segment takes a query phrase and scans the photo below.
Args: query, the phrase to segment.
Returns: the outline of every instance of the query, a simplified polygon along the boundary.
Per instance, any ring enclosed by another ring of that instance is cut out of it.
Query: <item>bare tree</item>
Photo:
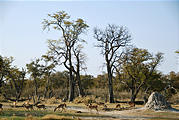
[[[110,103],[114,103],[113,86],[113,81],[112,83],[114,68],[115,70],[115,62],[116,64],[119,58],[120,60],[120,57],[122,53],[120,48],[125,47],[130,42],[131,38],[131,37],[128,32],[126,28],[122,26],[123,27],[121,27],[114,25],[108,25],[105,30],[101,30],[97,28],[94,29],[94,38],[100,43],[96,46],[100,48],[101,48],[101,53],[105,58],[106,65],[107,69],[108,77],[109,97],[109,101]]]

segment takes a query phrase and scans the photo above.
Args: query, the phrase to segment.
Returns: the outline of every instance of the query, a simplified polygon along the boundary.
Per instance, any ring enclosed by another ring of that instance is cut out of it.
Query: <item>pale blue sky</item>
[[[109,0],[101,1],[94,0],[92,1],[67,1],[69,2],[61,1],[46,2],[44,1],[18,1],[13,2],[11,1],[6,2],[4,1],[0,1],[0,54],[4,56],[13,56],[15,60],[13,64],[19,67],[25,67],[25,64],[30,62],[33,59],[39,57],[47,52],[47,39],[57,39],[61,36],[57,32],[53,31],[48,32],[42,30],[42,25],[41,23],[44,18],[47,18],[47,13],[53,13],[60,10],[64,10],[70,15],[72,19],[83,18],[87,23],[90,27],[86,35],[82,36],[87,40],[88,44],[84,46],[86,47],[84,51],[87,55],[87,68],[88,66],[87,74],[97,75],[101,73],[104,69],[102,71],[101,67],[104,61],[103,57],[99,54],[100,50],[93,47],[96,42],[93,36],[93,29],[95,26],[104,28],[108,24],[124,25],[129,29],[133,39],[131,43],[138,47],[147,49],[154,54],[158,52],[164,52],[164,61],[158,69],[162,72],[167,73],[171,71],[179,72],[179,63],[177,63],[177,56],[174,52],[179,48],[179,1],[156,1],[158,2],[150,1],[134,1],[130,0],[126,1]]]

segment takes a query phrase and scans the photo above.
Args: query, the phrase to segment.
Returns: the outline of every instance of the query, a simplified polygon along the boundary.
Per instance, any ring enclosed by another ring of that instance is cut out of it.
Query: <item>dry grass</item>
[[[179,104],[179,91],[178,93],[172,96],[169,100],[169,102],[176,104]]]
[[[96,96],[92,95],[88,96],[82,97],[78,97],[74,99],[74,103],[92,103],[103,102],[103,101],[100,97],[96,98]]]
[[[53,97],[49,99],[45,99],[44,103],[47,104],[59,104],[63,101],[61,99],[57,99],[54,97]]]
[[[61,116],[53,114],[49,114],[47,115],[46,115],[40,119],[45,120],[72,120],[74,118],[66,116]]]

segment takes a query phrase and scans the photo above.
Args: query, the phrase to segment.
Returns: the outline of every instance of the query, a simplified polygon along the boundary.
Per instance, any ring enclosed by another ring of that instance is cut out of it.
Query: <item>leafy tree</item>
[[[62,72],[58,72],[52,73],[50,77],[50,81],[52,81],[52,87],[53,85],[52,89],[53,87],[53,93],[51,93],[52,95],[50,96],[54,95],[58,98],[65,98],[65,100],[68,99],[68,89],[69,85],[68,83],[69,73],[68,71],[64,71]]]
[[[84,90],[88,89],[92,89],[90,88],[94,87],[94,83],[95,85],[94,81],[94,77],[91,75],[81,75],[80,78],[81,76],[82,85],[84,89]]]
[[[105,30],[103,30],[96,28],[94,30],[94,38],[98,41],[99,45],[98,43],[97,47],[101,48],[101,53],[105,58],[106,68],[107,66],[108,79],[109,97],[109,101],[110,103],[114,103],[113,86],[113,74],[118,58],[119,60],[122,53],[120,49],[126,46],[127,46],[131,39],[131,37],[125,27],[121,27],[114,25],[108,25]]]
[[[16,95],[15,96],[16,100],[14,101],[18,101],[20,98],[22,94],[24,87],[25,78],[26,72],[24,69],[20,70],[18,68],[12,67],[14,68],[10,68],[10,71],[9,69],[8,74],[6,78],[7,80],[7,82],[9,82],[11,86],[11,89],[9,90],[13,91],[12,94],[13,92],[12,96]],[[6,94],[8,94],[7,92]]]
[[[163,75],[162,74],[162,73],[155,71],[154,71],[142,87],[143,90],[145,95],[149,96],[153,91],[155,91],[162,92],[166,86],[167,85],[166,82],[167,80],[165,76]]]
[[[164,76],[166,77],[166,86],[164,90],[166,99],[170,99],[173,95],[177,93],[177,89],[179,89],[178,84],[179,86],[179,74],[177,74],[173,71],[171,71],[168,75]]]
[[[5,81],[10,69],[11,65],[12,61],[13,63],[13,58],[12,57],[8,58],[6,57],[2,57],[0,54],[0,88],[1,88],[4,82]],[[0,92],[1,94],[1,90]]]
[[[43,55],[41,59],[42,62],[44,62],[44,65],[40,65],[42,66],[43,77],[45,81],[45,85],[43,86],[45,86],[44,95],[43,95],[45,99],[47,95],[47,93],[50,89],[50,93],[52,93],[52,81],[50,79],[51,74],[55,71],[54,67],[55,69],[55,64],[51,62],[50,62],[52,58],[48,56],[44,55]]]
[[[45,19],[43,20],[44,29],[50,29],[50,27],[52,27],[56,30],[60,31],[62,34],[62,38],[58,40],[49,40],[49,49],[48,54],[54,58],[54,62],[58,62],[59,65],[63,64],[69,72],[69,101],[73,101],[74,97],[74,89],[75,85],[74,76],[74,64],[72,58],[73,60],[73,50],[75,45],[80,42],[84,42],[84,40],[81,40],[79,37],[86,29],[88,26],[82,19],[78,19],[75,21],[70,21],[70,16],[66,13],[63,11],[59,11],[59,12],[52,14],[48,14],[49,18],[50,16],[49,20]]]
[[[124,54],[122,58],[124,58],[120,62],[124,63],[122,65],[122,70],[121,79],[120,79],[122,83],[126,84],[131,91],[131,101],[134,102],[137,96],[137,95],[143,85],[144,86],[147,82],[149,80],[151,80],[154,74],[155,72],[156,74],[156,68],[159,64],[163,58],[162,53],[158,53],[154,56],[147,51],[146,49],[133,48],[131,49],[127,49],[125,54]]]
[[[43,65],[40,64],[40,59],[37,59],[31,62],[32,63],[26,64],[26,66],[28,71],[26,72],[30,73],[31,78],[32,77],[35,89],[34,92],[34,96],[38,97],[37,98],[37,102],[40,98],[38,91],[38,90],[40,86],[40,79],[42,78],[43,74]],[[36,102],[35,98],[34,101],[35,102]]]

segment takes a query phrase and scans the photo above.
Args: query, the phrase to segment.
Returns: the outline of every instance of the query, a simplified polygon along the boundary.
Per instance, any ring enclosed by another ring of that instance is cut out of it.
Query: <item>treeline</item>
[[[131,45],[131,36],[125,26],[109,25],[104,29],[94,28],[94,37],[98,44],[94,47],[98,47],[101,49],[101,53],[104,57],[104,64],[105,62],[107,72],[96,77],[89,75],[81,75],[81,71],[85,70],[87,69],[85,64],[87,55],[83,51],[83,44],[87,42],[79,36],[87,30],[88,26],[83,19],[71,20],[69,15],[63,11],[52,14],[48,14],[48,19],[44,19],[42,23],[44,25],[43,29],[53,30],[52,29],[59,31],[61,36],[59,40],[48,40],[48,49],[47,53],[36,59],[26,64],[26,68],[20,69],[12,65],[13,59],[12,57],[6,57],[0,56],[0,92],[3,97],[8,100],[17,101],[29,99],[33,99],[35,103],[42,98],[50,98],[54,97],[62,99],[65,101],[73,101],[75,97],[79,96],[82,97],[88,95],[94,95],[97,97],[101,97],[112,104],[116,99],[120,99],[120,92],[125,91],[132,93],[130,98],[133,103],[140,92],[147,96],[153,91],[159,91],[164,93],[167,98],[171,97],[172,94],[176,93],[179,85],[179,74],[172,72],[168,75],[164,75],[156,69],[163,60],[163,53],[158,53],[154,55],[150,53],[145,49],[138,48]],[[62,72],[56,71],[56,66],[64,66],[67,70]]]
[[[27,73],[26,71],[15,68],[10,64],[7,67],[3,67],[3,70],[1,67],[1,90],[0,88],[1,94],[1,100],[4,95],[6,99],[10,98],[13,100],[32,99],[32,98],[35,94],[35,86],[36,82],[34,81],[32,77],[28,78],[28,79],[24,77]],[[37,88],[39,99],[42,98],[50,98],[54,97],[58,99],[60,99],[67,100],[68,98],[69,79],[69,75],[68,71],[58,72],[54,72],[47,78],[47,76],[42,76],[37,80],[38,88]],[[167,75],[163,75],[162,73],[156,73],[152,75],[151,79],[146,81],[145,85],[142,86],[140,90],[143,94],[144,95],[149,95],[151,92],[156,91],[163,92],[161,93],[170,92],[174,93],[177,91],[169,91],[168,87],[172,88],[173,87],[178,90],[179,88],[179,73],[171,72]],[[95,77],[91,75],[81,75],[81,82],[85,95],[93,95],[97,97],[101,97],[104,101],[108,101],[108,90],[107,86],[108,86],[107,82],[108,82],[106,73],[101,74],[96,77]],[[123,75],[122,73],[120,78],[118,75],[113,78],[114,82],[113,86],[114,88],[114,95],[116,99],[120,100],[121,99],[125,99],[120,97],[120,93],[124,92],[131,92],[129,86],[122,82],[126,80],[123,78],[124,74]],[[1,64],[2,62],[2,58],[4,63],[9,63],[11,62],[7,60],[10,58],[2,57],[1,58]],[[77,88],[75,86],[75,97],[79,96],[79,92]],[[166,97],[170,98],[172,94],[170,94],[166,93]],[[128,84],[132,85],[132,81],[128,80]],[[9,71],[11,73],[9,73],[5,74],[5,70]],[[12,74],[13,71],[14,75],[10,75],[8,74]],[[9,66],[10,66],[10,68],[6,68]],[[4,71],[2,74],[2,70]]]

